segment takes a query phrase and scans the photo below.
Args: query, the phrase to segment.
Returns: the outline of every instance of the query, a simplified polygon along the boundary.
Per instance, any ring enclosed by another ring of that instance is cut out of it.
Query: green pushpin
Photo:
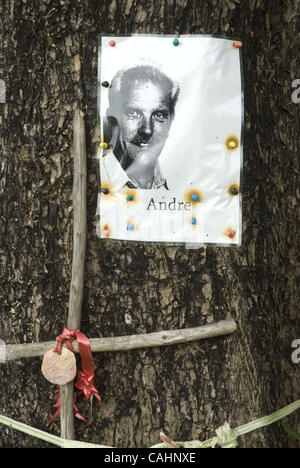
[[[176,37],[173,41],[173,45],[176,46],[180,45],[179,44],[179,39],[177,38]]]
[[[134,198],[135,197],[131,194],[128,194],[126,198],[127,201],[132,201]]]

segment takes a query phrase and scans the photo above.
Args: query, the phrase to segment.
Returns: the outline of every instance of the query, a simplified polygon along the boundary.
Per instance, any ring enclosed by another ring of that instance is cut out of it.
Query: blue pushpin
[[[196,218],[192,218],[191,221],[191,222],[194,226],[197,222]]]
[[[132,231],[130,230],[134,230],[134,224],[130,224],[127,226],[127,230]]]
[[[191,197],[193,201],[198,201],[199,200],[199,196],[196,194],[192,194],[192,197]]]

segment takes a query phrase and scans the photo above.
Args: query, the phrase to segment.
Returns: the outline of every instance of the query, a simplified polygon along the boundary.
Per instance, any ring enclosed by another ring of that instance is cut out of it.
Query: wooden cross
[[[80,328],[84,283],[84,271],[87,233],[86,206],[86,181],[87,177],[86,160],[86,141],[84,115],[81,111],[77,110],[74,117],[73,124],[74,177],[73,184],[73,211],[74,215],[73,238],[73,250],[72,271],[69,302],[69,310],[67,328],[76,330]],[[153,333],[119,337],[90,339],[91,352],[101,352],[127,350],[141,348],[165,346],[175,344],[189,342],[233,333],[238,328],[233,320],[226,320],[210,325],[178,330],[164,331]],[[61,439],[75,440],[73,401],[74,391],[74,381],[60,387],[61,403]],[[44,342],[13,345],[6,345],[6,361],[32,357],[43,356],[45,352],[54,347],[57,342]],[[73,346],[75,352],[79,352],[76,341]]]

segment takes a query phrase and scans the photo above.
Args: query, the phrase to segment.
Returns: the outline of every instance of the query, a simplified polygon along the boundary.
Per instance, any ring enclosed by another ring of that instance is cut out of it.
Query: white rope
[[[213,438],[204,442],[196,440],[187,442],[174,442],[180,448],[214,448],[219,445],[222,448],[236,448],[238,444],[237,438],[241,436],[258,429],[272,424],[289,415],[300,408],[300,400],[298,400],[293,403],[272,414],[233,429],[232,430],[227,422],[215,431],[217,435]],[[7,417],[0,415],[0,423],[20,431],[34,437],[55,445],[62,448],[114,448],[109,446],[99,445],[64,439],[16,421]],[[153,445],[151,448],[169,448],[171,445],[164,443]]]

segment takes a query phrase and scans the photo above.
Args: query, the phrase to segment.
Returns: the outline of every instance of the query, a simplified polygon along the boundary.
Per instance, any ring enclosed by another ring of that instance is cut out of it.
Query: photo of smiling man
[[[167,180],[161,174],[158,159],[167,140],[175,112],[175,108],[179,93],[179,87],[172,82],[168,77],[159,70],[151,66],[144,65],[118,71],[111,81],[108,94],[109,107],[106,112],[106,120],[104,130],[105,140],[110,142],[110,149],[104,153],[102,161],[101,178],[115,188],[120,189],[126,186],[133,189],[157,189],[164,188],[168,190]]]

